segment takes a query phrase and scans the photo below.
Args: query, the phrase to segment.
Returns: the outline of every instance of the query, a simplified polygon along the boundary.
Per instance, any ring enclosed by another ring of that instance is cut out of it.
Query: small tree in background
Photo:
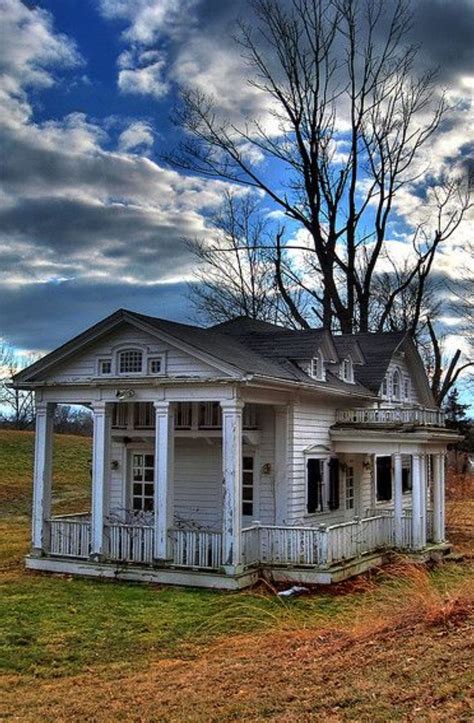
[[[34,425],[35,408],[34,407],[34,393],[30,391],[26,391],[14,389],[9,386],[12,382],[13,376],[26,366],[35,360],[32,354],[26,363],[21,364],[21,358],[16,354],[14,349],[9,344],[4,344],[0,346],[0,422],[18,430],[29,429]]]

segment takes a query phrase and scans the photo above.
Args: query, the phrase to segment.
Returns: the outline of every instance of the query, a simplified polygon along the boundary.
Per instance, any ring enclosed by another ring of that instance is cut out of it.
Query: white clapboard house
[[[26,566],[36,570],[231,589],[247,586],[262,574],[276,580],[326,583],[342,579],[382,563],[389,551],[400,550],[426,557],[446,550],[444,515],[445,448],[458,437],[445,428],[442,413],[436,408],[422,363],[409,334],[399,333],[336,335],[321,329],[297,331],[243,317],[208,328],[180,324],[121,309],[16,375],[15,386],[36,391],[36,418],[32,547]],[[53,411],[57,403],[88,405],[92,411],[94,424],[91,481],[92,507],[81,514],[51,516],[51,484]]]

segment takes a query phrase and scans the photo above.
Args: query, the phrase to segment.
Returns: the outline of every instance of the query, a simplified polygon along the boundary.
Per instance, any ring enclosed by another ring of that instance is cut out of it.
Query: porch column
[[[392,457],[393,479],[394,507],[394,538],[395,546],[399,548],[403,546],[403,524],[402,520],[403,510],[402,472],[402,458],[401,454],[393,454]]]
[[[424,483],[424,478],[422,475],[422,456],[415,453],[412,457],[412,548],[416,550],[421,549],[426,545],[426,529],[423,528],[423,500],[424,496],[422,487]]]
[[[48,524],[51,514],[52,453],[53,435],[53,420],[55,405],[50,403],[40,402],[36,404],[35,447],[33,483],[32,545],[32,554],[39,556],[46,552],[49,545],[48,538]]]
[[[287,523],[288,471],[288,406],[274,406],[275,424],[275,467],[274,472],[275,494],[275,524],[280,525]]]
[[[154,557],[157,562],[164,563],[170,559],[169,531],[173,526],[174,504],[173,489],[174,469],[174,416],[172,404],[166,401],[154,402],[155,412],[155,474],[154,497]]]
[[[222,563],[226,571],[231,574],[236,572],[241,561],[241,516],[242,494],[242,416],[243,402],[233,400],[221,402],[222,411],[223,487],[223,546],[222,550],[223,556]]]
[[[101,401],[92,403],[93,419],[92,480],[92,503],[91,526],[91,557],[100,560],[105,554],[104,526],[106,511],[106,502],[110,477],[110,458],[109,449],[110,443],[111,423],[110,404]]]
[[[433,542],[440,543],[445,540],[445,492],[444,488],[445,484],[445,458],[444,454],[436,454],[433,458],[433,488],[432,492],[433,518]]]

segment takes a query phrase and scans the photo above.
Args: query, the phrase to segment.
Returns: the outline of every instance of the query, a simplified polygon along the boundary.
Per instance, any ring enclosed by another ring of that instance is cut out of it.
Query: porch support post
[[[228,574],[234,574],[239,571],[241,560],[241,516],[242,494],[242,415],[243,403],[236,400],[221,402],[222,411],[223,455],[223,538],[222,559],[223,567]]]
[[[402,458],[401,454],[392,454],[392,462],[394,486],[393,488],[394,494],[394,539],[395,545],[398,549],[403,546],[403,530],[402,526],[403,504],[402,477]]]
[[[275,466],[274,473],[275,495],[275,524],[280,525],[284,525],[287,521],[288,472],[288,406],[274,406],[275,432]]]
[[[111,424],[110,404],[100,401],[92,403],[93,419],[92,482],[91,540],[91,557],[98,560],[102,559],[106,555],[104,533],[104,527],[106,512],[106,504],[110,474],[110,456],[109,452]]]
[[[32,547],[32,555],[39,556],[45,554],[49,545],[48,539],[48,523],[51,513],[52,454],[54,404],[43,402],[36,403],[35,448],[33,483]]]
[[[417,550],[422,549],[426,543],[426,529],[423,529],[423,523],[424,519],[422,506],[424,497],[422,487],[424,483],[421,466],[423,460],[422,456],[415,453],[412,457],[412,549]]]
[[[445,508],[445,493],[444,489],[445,481],[445,461],[444,454],[436,454],[433,458],[433,498],[432,502],[433,506],[433,542],[440,543],[445,540],[445,522],[444,518]]]
[[[154,402],[155,412],[155,475],[154,498],[154,558],[157,563],[164,564],[170,560],[171,554],[169,540],[169,530],[173,527],[174,504],[173,484],[174,476],[174,419],[173,406],[167,401]]]

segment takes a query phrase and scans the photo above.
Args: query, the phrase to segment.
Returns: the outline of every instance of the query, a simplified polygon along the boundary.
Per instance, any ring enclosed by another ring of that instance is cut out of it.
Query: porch
[[[412,549],[412,532],[413,522],[411,510],[404,510],[401,520],[401,539],[397,543],[394,511],[386,509],[363,518],[356,518],[348,522],[317,527],[268,525],[256,523],[242,529],[240,542],[241,554],[240,574],[253,570],[282,568],[327,573],[333,568],[370,558],[374,554],[396,549],[407,552]],[[199,571],[223,574],[223,534],[221,530],[173,528],[168,531],[169,558],[164,565],[154,559],[154,525],[113,523],[104,524],[105,547],[102,562],[118,571],[138,567],[156,570],[163,569],[168,572]],[[91,559],[91,519],[89,514],[53,516],[48,522],[49,535],[48,558],[73,561],[85,561]],[[427,522],[427,542],[434,547],[432,517],[430,513]],[[179,585],[179,576],[175,579]]]

